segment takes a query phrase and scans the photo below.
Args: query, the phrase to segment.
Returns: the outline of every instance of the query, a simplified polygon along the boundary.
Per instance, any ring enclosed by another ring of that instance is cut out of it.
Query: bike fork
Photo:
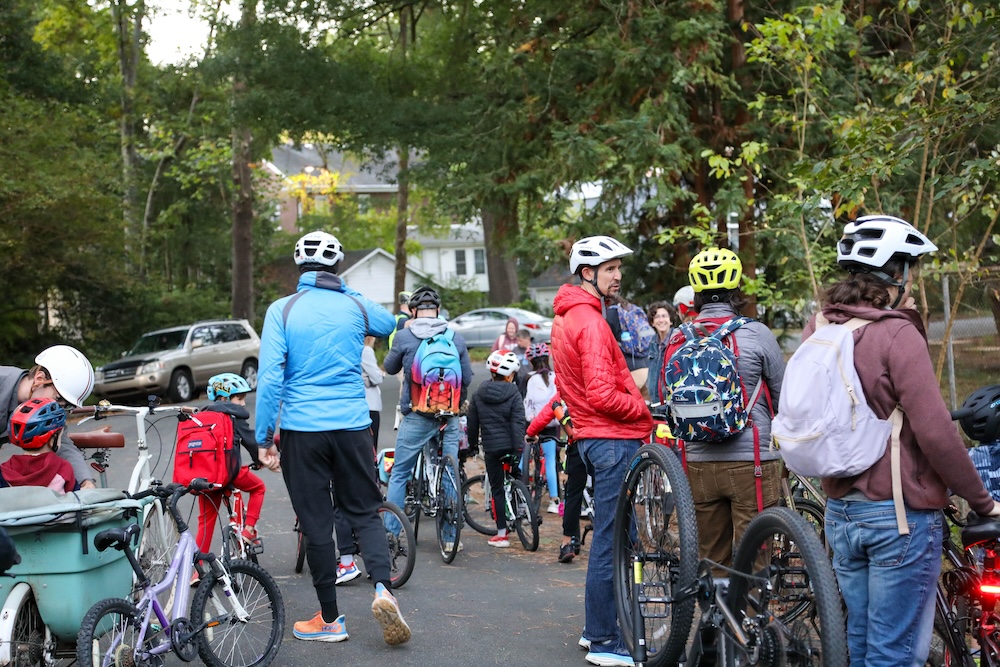
[[[232,611],[238,621],[242,623],[246,623],[250,620],[250,616],[239,600],[232,587],[232,581],[229,572],[218,559],[212,559],[210,566],[222,587],[224,593],[232,605]],[[220,624],[220,620],[211,620],[204,627],[213,627]],[[221,615],[226,611],[221,608],[221,604],[216,600],[215,604]]]
[[[632,595],[631,601],[633,624],[632,630],[633,634],[633,646],[632,657],[636,667],[646,667],[647,655],[645,632],[645,622],[642,616],[640,600],[643,584],[643,573],[642,564],[637,555],[633,555],[633,572]]]

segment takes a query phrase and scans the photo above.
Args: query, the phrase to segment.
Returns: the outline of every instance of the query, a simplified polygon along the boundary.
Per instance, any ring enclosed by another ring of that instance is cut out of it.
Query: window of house
[[[466,252],[464,249],[455,250],[456,274],[459,275],[467,275]]]
[[[483,249],[474,249],[474,262],[475,274],[486,274],[485,250]]]

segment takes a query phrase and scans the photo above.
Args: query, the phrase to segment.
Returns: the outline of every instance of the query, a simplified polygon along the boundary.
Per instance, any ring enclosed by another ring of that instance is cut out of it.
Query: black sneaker
[[[580,555],[581,549],[581,545],[579,539],[578,541],[575,537],[571,539],[571,544],[573,548],[574,553],[576,556]]]
[[[573,544],[570,544],[561,545],[558,559],[560,563],[568,563],[572,561],[576,554]]]

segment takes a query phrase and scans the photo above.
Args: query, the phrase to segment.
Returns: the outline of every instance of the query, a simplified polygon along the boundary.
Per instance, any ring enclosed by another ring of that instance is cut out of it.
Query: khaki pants
[[[732,565],[734,546],[742,536],[748,524],[758,513],[753,461],[689,462],[687,471],[695,504],[699,541],[700,556],[728,567]],[[762,462],[762,484],[763,506],[767,508],[779,504],[783,462],[775,460]]]

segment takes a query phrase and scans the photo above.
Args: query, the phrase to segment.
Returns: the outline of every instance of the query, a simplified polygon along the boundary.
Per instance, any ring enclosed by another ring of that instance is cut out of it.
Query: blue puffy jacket
[[[257,442],[265,443],[269,429],[274,430],[280,405],[280,426],[284,429],[306,432],[365,429],[371,425],[361,368],[361,354],[365,335],[387,337],[395,327],[394,318],[387,310],[346,286],[339,276],[325,272],[306,272],[300,278],[296,294],[279,299],[268,308],[261,338],[255,425]],[[367,314],[367,331],[365,325],[364,310]]]

